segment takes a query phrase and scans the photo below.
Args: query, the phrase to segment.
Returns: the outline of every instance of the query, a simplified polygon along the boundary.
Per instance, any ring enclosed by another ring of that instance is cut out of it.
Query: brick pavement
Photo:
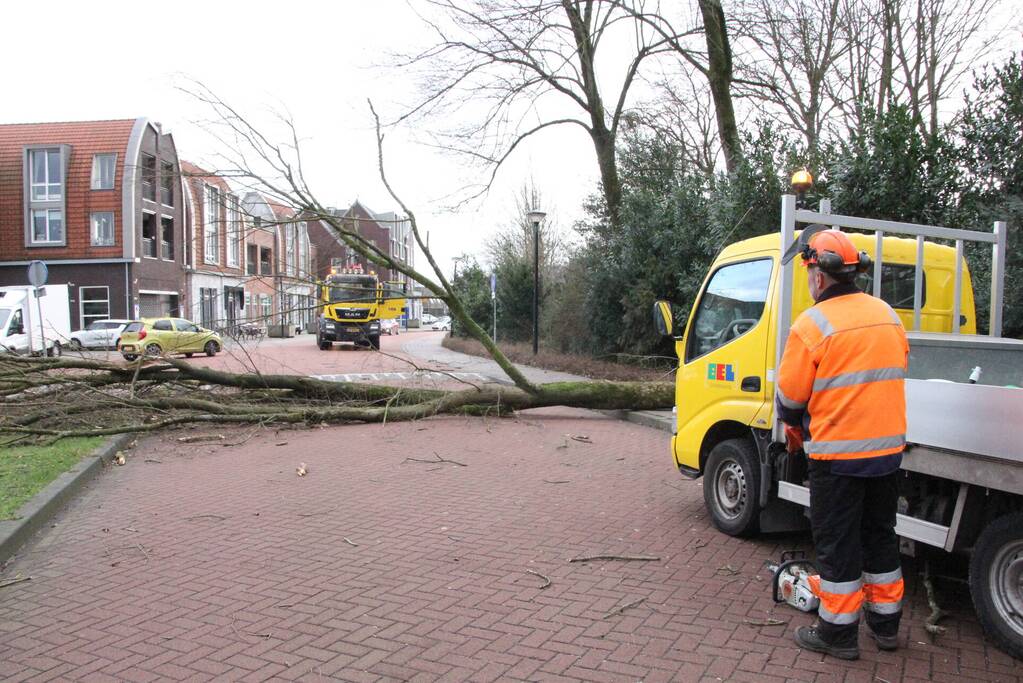
[[[945,590],[938,597],[953,611],[948,634],[927,645],[921,624],[928,611],[914,572],[909,571],[909,608],[902,635],[909,646],[895,653],[878,653],[865,641],[860,662],[838,663],[794,648],[790,631],[811,617],[771,603],[762,562],[799,541],[790,537],[743,540],[720,535],[708,523],[699,482],[683,481],[671,468],[664,433],[582,411],[550,409],[506,420],[443,418],[414,423],[258,433],[240,446],[183,446],[171,435],[143,440],[123,467],[106,472],[2,574],[30,574],[33,580],[0,590],[0,678],[7,680],[309,680],[776,681],[1017,680],[1021,666],[983,641],[965,593]],[[640,553],[660,556],[659,562],[568,562],[572,557],[596,553]],[[403,462],[405,458],[434,459],[436,454],[456,463]],[[754,626],[768,617],[787,621],[784,626]],[[309,476],[295,476],[299,461],[309,464]],[[567,437],[586,434],[592,445]],[[608,613],[643,598],[620,614]]]

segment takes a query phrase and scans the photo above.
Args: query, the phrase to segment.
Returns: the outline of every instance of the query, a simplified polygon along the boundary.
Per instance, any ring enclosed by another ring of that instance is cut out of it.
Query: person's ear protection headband
[[[789,263],[798,253],[802,258],[804,265],[816,265],[824,272],[833,275],[840,275],[855,272],[859,273],[864,272],[871,266],[872,260],[865,251],[859,251],[855,262],[847,263],[841,255],[833,251],[825,250],[820,252],[810,245],[811,239],[815,234],[830,229],[823,224],[811,224],[804,229],[797,240],[784,253],[781,261],[783,265]]]

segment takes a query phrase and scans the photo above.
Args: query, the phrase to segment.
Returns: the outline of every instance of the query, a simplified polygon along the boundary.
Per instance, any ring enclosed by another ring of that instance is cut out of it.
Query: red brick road
[[[716,533],[706,520],[699,483],[681,480],[670,465],[664,433],[575,410],[536,411],[519,420],[435,419],[419,423],[260,433],[233,447],[182,445],[172,435],[143,441],[125,466],[104,473],[2,576],[31,575],[32,580],[0,590],[0,678],[7,680],[305,679],[382,680],[778,681],[1017,680],[1021,665],[983,642],[966,594],[945,589],[939,597],[953,612],[948,633],[929,645],[922,629],[928,607],[910,570],[910,606],[902,634],[909,647],[883,655],[864,641],[861,661],[841,664],[794,648],[790,632],[811,617],[771,604],[762,562],[799,542],[796,538],[734,539]],[[573,557],[600,553],[655,554],[657,562],[568,562]],[[432,460],[436,455],[460,464],[403,461],[409,457]],[[768,617],[788,622],[781,626],[760,626]],[[298,463],[308,463],[308,476],[296,476]],[[570,439],[585,434],[592,443]]]

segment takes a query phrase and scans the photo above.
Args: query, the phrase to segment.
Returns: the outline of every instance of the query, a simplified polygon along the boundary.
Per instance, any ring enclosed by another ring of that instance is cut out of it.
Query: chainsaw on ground
[[[804,612],[816,612],[820,603],[819,598],[812,592],[808,578],[819,573],[815,564],[807,558],[804,551],[791,550],[782,552],[780,563],[776,564],[771,562],[766,563],[767,568],[773,572],[772,587],[772,596],[775,603],[786,603]]]

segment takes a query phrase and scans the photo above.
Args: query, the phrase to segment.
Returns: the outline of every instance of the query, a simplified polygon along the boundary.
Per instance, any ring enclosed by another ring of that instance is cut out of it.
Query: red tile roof
[[[117,243],[111,247],[90,247],[88,226],[73,223],[87,220],[89,211],[114,211],[116,224],[120,226],[122,172],[129,138],[136,119],[116,120],[42,123],[0,124],[0,256],[5,260],[18,260],[28,258],[67,257],[68,251],[62,248],[34,248],[27,251],[24,246],[23,146],[36,144],[71,145],[71,153],[67,170],[67,225],[68,247],[75,253],[98,257],[121,255],[120,234],[117,230]],[[113,190],[89,192],[93,154],[117,152],[117,166]]]
[[[194,178],[200,180],[218,188],[224,192],[229,193],[233,191],[224,178],[212,172],[206,170],[190,162],[183,160],[179,160],[182,174],[190,179]]]

